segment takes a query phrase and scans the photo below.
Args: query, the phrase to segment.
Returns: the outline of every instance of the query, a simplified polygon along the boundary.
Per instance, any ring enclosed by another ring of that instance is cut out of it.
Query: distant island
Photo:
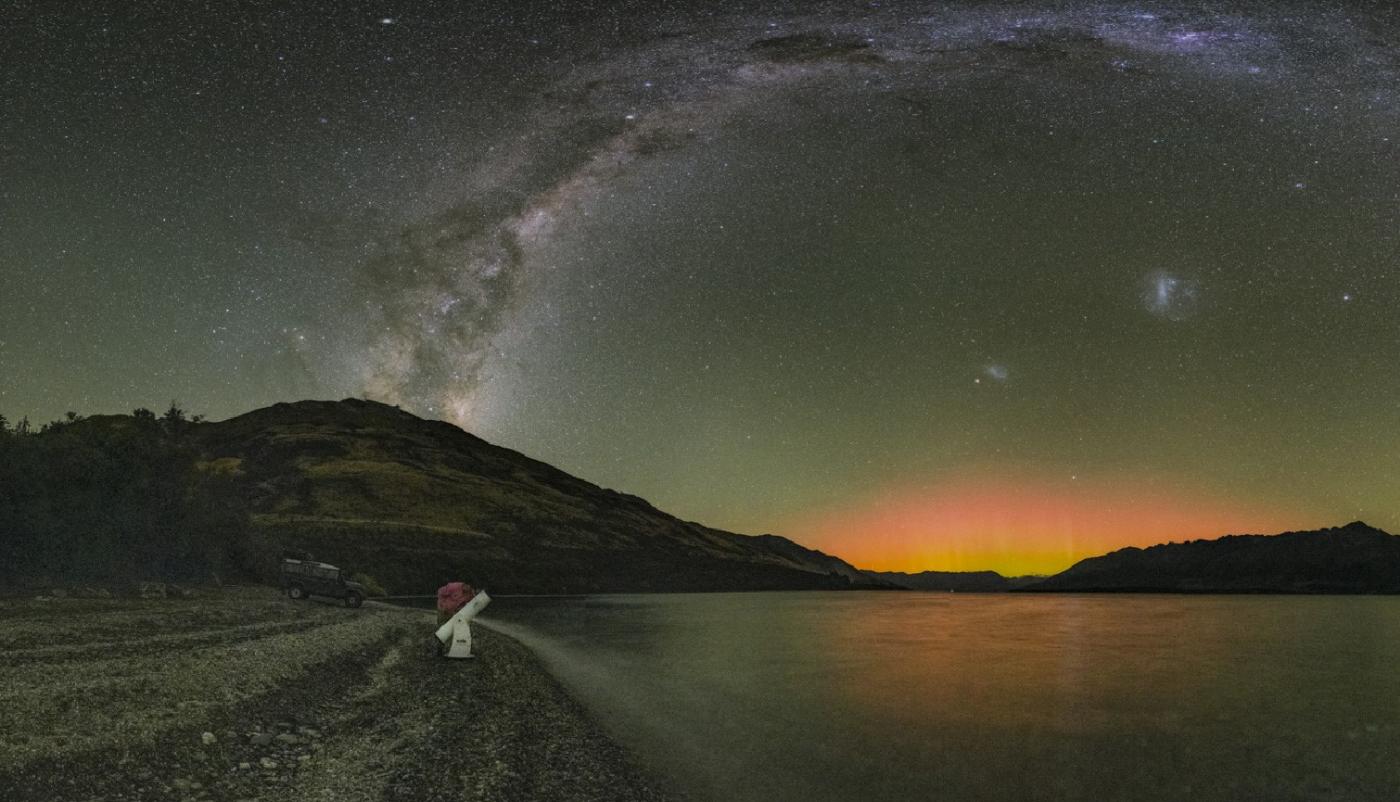
[[[131,415],[71,416],[34,431],[0,422],[0,580],[11,589],[54,587],[71,582],[271,580],[280,553],[295,550],[342,566],[382,593],[425,594],[446,580],[461,579],[507,594],[854,589],[996,592],[1400,593],[1400,539],[1358,521],[1333,529],[1275,535],[1242,535],[1121,550],[1085,560],[1051,577],[1005,577],[995,572],[869,572],[778,535],[740,535],[677,519],[637,497],[603,488],[440,421],[426,420],[384,403],[350,399],[276,404],[217,423],[187,417],[174,404],[162,417],[141,409]]]

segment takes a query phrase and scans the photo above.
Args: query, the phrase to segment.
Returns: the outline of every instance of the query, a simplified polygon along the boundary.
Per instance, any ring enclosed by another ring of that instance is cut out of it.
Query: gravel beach
[[[357,611],[322,602],[291,602],[270,589],[215,590],[191,599],[55,599],[0,602],[0,787],[7,802],[63,800],[404,800],[668,800],[520,643],[479,625],[474,627],[475,660],[438,659],[432,647],[433,614],[372,603]]]

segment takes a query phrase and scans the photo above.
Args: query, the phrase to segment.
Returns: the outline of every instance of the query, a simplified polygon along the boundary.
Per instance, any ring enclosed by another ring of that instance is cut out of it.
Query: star
[[[0,182],[0,207],[19,218],[0,237],[28,292],[0,294],[4,413],[57,414],[102,390],[96,413],[158,401],[173,376],[198,408],[221,417],[308,395],[372,397],[442,414],[484,436],[712,522],[756,529],[783,522],[733,488],[684,481],[662,458],[751,430],[754,443],[821,441],[831,425],[890,463],[887,476],[956,471],[998,432],[1009,432],[1056,482],[1077,473],[1089,441],[1101,459],[1178,473],[1248,501],[1274,492],[1278,474],[1250,457],[1274,448],[1279,465],[1340,467],[1318,481],[1291,470],[1279,495],[1385,504],[1381,452],[1349,456],[1333,450],[1385,426],[1400,386],[1400,338],[1334,336],[1340,318],[1360,332],[1392,331],[1394,186],[1400,185],[1393,25],[1360,2],[1345,13],[1274,4],[1012,2],[790,3],[635,4],[622,28],[571,24],[581,13],[503,2],[414,4],[406,28],[394,2],[332,17],[288,3],[273,24],[223,3],[177,4],[137,26],[111,26],[55,4],[32,4],[38,36],[0,81],[0,100],[21,111],[0,160],[25,165],[36,180]],[[889,425],[856,432],[849,409],[876,392]],[[197,45],[225,34],[251,57],[210,60]],[[765,480],[778,455],[758,450],[732,467]],[[161,60],[124,60],[149,40],[179,44]],[[89,196],[76,227],[56,213],[71,197]],[[1056,425],[1043,427],[1028,413],[1043,392]],[[143,110],[90,99],[139,92]],[[798,470],[805,499],[827,491]],[[216,394],[222,376],[258,377]],[[831,469],[841,487],[873,480]],[[943,441],[959,426],[958,449],[922,448]],[[91,33],[103,47],[60,48]],[[92,282],[100,266],[122,280]],[[816,454],[783,455],[793,467]]]

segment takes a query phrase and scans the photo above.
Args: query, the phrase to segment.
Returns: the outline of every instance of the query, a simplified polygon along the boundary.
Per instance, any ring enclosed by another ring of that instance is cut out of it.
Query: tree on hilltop
[[[0,584],[13,580],[53,578],[82,581],[158,579],[196,581],[223,574],[237,554],[246,531],[247,509],[235,480],[200,471],[198,443],[179,435],[191,422],[177,404],[160,419],[148,410],[134,410],[130,426],[102,420],[77,427],[78,415],[46,425],[41,432],[30,432],[27,419],[11,430],[7,421],[0,447]]]

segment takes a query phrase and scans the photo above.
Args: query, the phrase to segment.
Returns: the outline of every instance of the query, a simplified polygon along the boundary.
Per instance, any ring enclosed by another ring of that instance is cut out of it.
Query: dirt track
[[[268,589],[226,591],[195,599],[134,601],[69,600],[0,602],[0,785],[5,800],[335,800],[339,802],[404,800],[650,800],[663,798],[519,643],[477,626],[474,661],[448,661],[432,654],[432,615],[375,604],[356,611],[317,602],[291,603]]]

